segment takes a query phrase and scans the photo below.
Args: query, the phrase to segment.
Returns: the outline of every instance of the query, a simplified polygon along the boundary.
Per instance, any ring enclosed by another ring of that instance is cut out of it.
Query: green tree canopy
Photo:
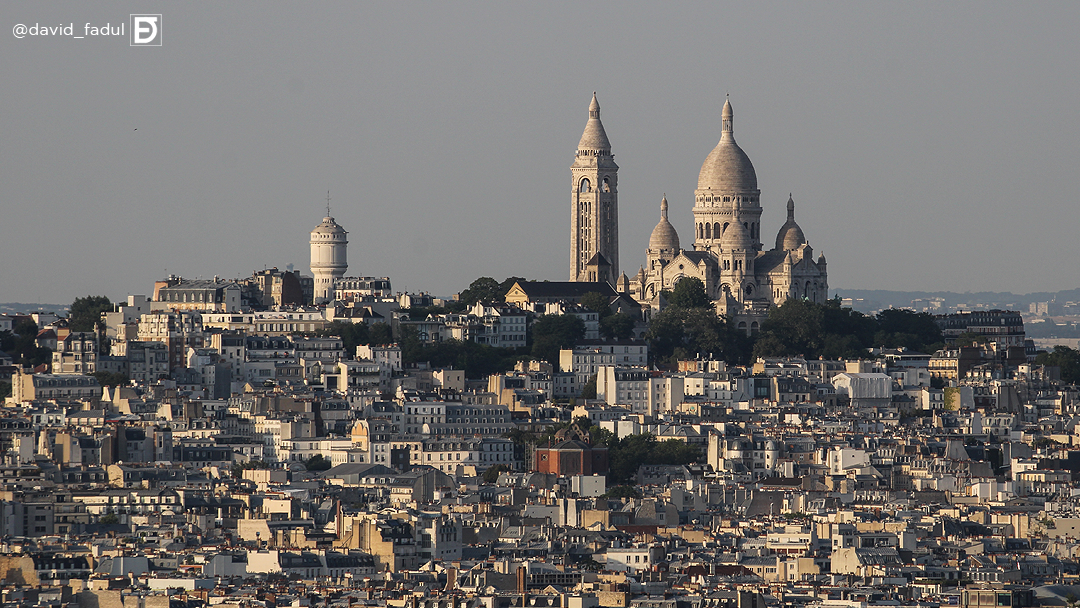
[[[598,292],[588,292],[581,297],[580,304],[587,309],[597,313],[601,320],[612,314],[610,306],[610,297]]]
[[[582,388],[581,397],[583,399],[597,399],[597,390],[598,374],[592,374],[587,382]]]
[[[524,281],[522,277],[509,277],[500,282],[491,277],[480,277],[472,282],[468,288],[459,293],[458,302],[464,306],[472,306],[478,302],[493,303],[504,302],[506,294],[515,282]]]
[[[653,316],[644,337],[649,344],[650,356],[657,365],[675,365],[675,360],[692,357],[696,355],[711,356],[735,362],[744,361],[747,355],[746,338],[731,328],[730,324],[718,316],[712,306],[687,308],[671,305]]]
[[[33,367],[51,361],[51,350],[38,346],[36,340],[39,329],[36,323],[31,319],[24,319],[15,324],[14,332],[6,331],[0,333],[0,350],[12,356],[16,363],[25,366]]]
[[[913,311],[901,309],[887,309],[878,313],[875,318],[877,326],[877,331],[873,337],[874,346],[882,346],[888,348],[905,348],[931,354],[942,346],[944,342],[942,333],[933,316],[927,313],[917,313]]]
[[[498,480],[500,473],[507,472],[510,470],[508,466],[503,464],[496,464],[486,469],[482,477],[483,481],[488,484],[495,484]]]
[[[653,435],[646,433],[637,435],[630,435],[620,439],[610,435],[607,442],[609,461],[608,481],[612,483],[634,483],[638,468],[645,464],[687,465],[699,460],[702,452],[698,446],[675,439],[671,439],[660,442]]]
[[[970,331],[966,331],[957,336],[953,344],[956,347],[965,347],[989,343],[989,338],[985,335]]]
[[[641,498],[641,493],[634,485],[617,485],[608,489],[605,495],[609,498],[619,499],[626,498]]]
[[[70,308],[68,326],[71,331],[78,332],[91,332],[96,330],[101,323],[101,313],[111,311],[113,305],[106,296],[87,296],[82,298],[76,298]]]
[[[600,322],[600,330],[603,335],[609,339],[624,340],[631,338],[636,324],[636,320],[634,316],[627,313],[620,312],[603,317]]]
[[[304,462],[306,468],[310,471],[322,471],[329,470],[332,466],[332,462],[320,454],[316,454]]]
[[[485,302],[502,301],[503,297],[506,293],[499,294],[500,283],[492,277],[480,277],[472,282],[467,289],[463,290],[459,295],[459,301],[470,307],[478,302]]]
[[[418,338],[415,327],[403,326],[400,343],[403,363],[408,364],[427,362],[434,367],[450,367],[464,371],[466,377],[472,379],[485,378],[491,374],[502,373],[513,368],[519,360],[527,358],[525,349],[498,348],[469,341],[462,341],[451,339],[438,342],[421,342]]]
[[[816,358],[820,353],[823,342],[823,328],[824,312],[820,306],[812,302],[798,299],[790,299],[769,311],[769,316],[762,324],[760,334],[753,350],[754,356],[804,356],[808,358]]]
[[[585,323],[579,318],[572,315],[542,315],[536,319],[532,327],[532,354],[534,358],[547,361],[557,367],[559,363],[559,351],[563,349],[572,348],[575,343],[583,338],[585,334]]]
[[[99,371],[92,374],[101,386],[126,386],[130,384],[130,380],[126,374],[103,371]]]
[[[383,322],[375,323],[369,326],[363,323],[351,323],[343,321],[334,321],[316,333],[321,336],[336,336],[342,338],[343,348],[350,357],[355,356],[356,346],[372,344],[389,344],[394,342],[392,330],[388,324]]]
[[[762,324],[761,331],[753,350],[755,356],[763,357],[782,356],[803,356],[810,358],[848,359],[865,357],[869,348],[879,346],[890,348],[904,347],[925,352],[934,352],[942,342],[942,334],[931,315],[904,310],[886,310],[873,317],[842,307],[838,297],[823,303],[792,299],[771,310],[768,319]]]
[[[1036,358],[1036,363],[1040,365],[1052,366],[1056,366],[1060,368],[1060,377],[1062,381],[1071,384],[1080,384],[1080,351],[1066,346],[1057,345],[1052,352],[1040,353]]]
[[[687,277],[678,281],[673,288],[668,299],[668,305],[683,308],[695,308],[712,307],[712,303],[706,293],[704,285],[700,280],[695,277]]]

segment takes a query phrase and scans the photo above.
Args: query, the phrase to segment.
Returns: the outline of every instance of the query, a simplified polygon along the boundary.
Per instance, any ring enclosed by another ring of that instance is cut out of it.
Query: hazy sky
[[[253,270],[292,264],[308,273],[308,237],[325,213],[326,190],[331,190],[333,214],[350,233],[349,275],[390,276],[395,289],[450,295],[479,276],[567,280],[572,160],[595,90],[620,171],[621,266],[631,274],[640,264],[665,191],[684,247],[691,244],[693,192],[702,161],[719,139],[723,94],[731,93],[737,140],[755,164],[762,193],[763,241],[770,243],[783,221],[788,193],[794,193],[797,218],[814,249],[827,255],[832,288],[1032,291],[1077,288],[1080,208],[1080,2],[898,2],[675,2],[137,2],[5,3],[0,31],[0,189],[0,301],[69,303],[76,295],[149,293],[154,280],[171,272],[192,278],[249,276]],[[162,47],[133,49],[124,38],[14,37],[15,25],[119,26],[133,12],[162,14]]]

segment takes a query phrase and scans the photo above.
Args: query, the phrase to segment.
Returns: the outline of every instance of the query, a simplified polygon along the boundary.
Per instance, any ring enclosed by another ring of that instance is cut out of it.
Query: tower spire
[[[733,133],[733,112],[729,97],[725,101],[722,111],[722,133],[727,134]]]
[[[668,218],[668,202],[666,198],[666,192],[662,198],[661,205],[661,216],[664,220]]]

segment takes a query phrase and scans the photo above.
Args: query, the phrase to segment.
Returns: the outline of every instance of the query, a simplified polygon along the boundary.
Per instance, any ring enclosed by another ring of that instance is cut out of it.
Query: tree
[[[480,277],[472,282],[467,289],[460,292],[458,300],[467,306],[471,306],[479,302],[499,302],[504,300],[505,292],[500,293],[501,283],[490,277]]]
[[[581,398],[586,399],[597,399],[597,387],[598,375],[593,373],[582,389]]]
[[[39,329],[36,323],[30,319],[24,319],[15,324],[14,332],[0,332],[0,349],[12,356],[17,364],[31,367],[51,362],[51,350],[38,346],[36,340]]]
[[[762,324],[759,338],[754,347],[753,354],[758,357],[781,356],[803,356],[807,358],[818,358],[823,341],[822,336],[823,311],[820,306],[812,302],[796,299],[789,299],[779,306],[772,309],[768,317]]]
[[[989,342],[989,338],[984,335],[969,331],[966,331],[962,333],[955,339],[954,346],[958,348],[985,344]]]
[[[704,285],[700,280],[695,277],[687,277],[678,281],[675,285],[668,300],[668,305],[687,309],[692,308],[711,307],[712,303],[706,293]]]
[[[944,342],[943,335],[933,316],[927,313],[917,313],[913,311],[900,309],[887,309],[878,313],[875,318],[877,323],[877,333],[874,337],[875,346],[882,346],[890,348],[904,347],[926,353],[931,353],[937,350]]]
[[[615,499],[632,498],[641,498],[641,493],[635,486],[629,485],[615,485],[606,492],[606,497]]]
[[[99,518],[98,523],[106,525],[114,525],[120,523],[118,516],[115,514],[109,513]]]
[[[120,373],[116,373],[103,371],[99,371],[92,374],[97,380],[102,387],[109,386],[126,386],[130,384],[130,380],[127,375]]]
[[[102,327],[101,313],[110,311],[113,305],[106,296],[87,296],[82,298],[76,298],[72,304],[69,312],[68,325],[69,329],[74,332],[93,332]]]
[[[559,351],[563,349],[572,348],[575,343],[583,338],[585,334],[585,324],[579,317],[571,315],[543,315],[537,318],[532,328],[532,354],[534,358],[547,361],[556,367],[559,363]]]
[[[324,471],[330,469],[332,466],[332,462],[320,454],[316,454],[304,462],[306,468],[310,471]]]
[[[433,314],[438,315],[446,314],[452,311],[443,306],[437,306],[423,307],[417,306],[401,311],[406,313],[410,320],[416,321],[425,320],[428,316]]]
[[[612,314],[610,306],[610,297],[598,292],[588,292],[581,297],[580,304],[587,309],[597,313],[601,320]]]
[[[724,319],[720,318],[711,306],[686,308],[670,305],[661,312],[653,316],[644,337],[649,343],[649,352],[655,363],[675,365],[676,360],[691,357],[697,354],[720,357],[730,361],[743,361],[746,355],[743,341]]]
[[[1053,351],[1046,353],[1041,353],[1037,356],[1035,361],[1037,365],[1055,366],[1059,367],[1061,380],[1069,384],[1076,384],[1080,383],[1080,351],[1064,346],[1055,346]]]
[[[621,312],[604,316],[600,319],[600,330],[603,335],[609,339],[622,340],[628,339],[632,337],[634,328],[636,324],[635,316]]]
[[[670,439],[659,443],[654,436],[648,433],[636,435],[630,435],[620,439],[611,435],[606,443],[609,450],[609,481],[613,483],[633,483],[640,465],[647,464],[687,465],[699,460],[701,456],[700,447],[675,439]]]
[[[503,464],[496,464],[487,469],[482,476],[483,482],[490,484],[496,484],[501,473],[510,471],[509,467]]]

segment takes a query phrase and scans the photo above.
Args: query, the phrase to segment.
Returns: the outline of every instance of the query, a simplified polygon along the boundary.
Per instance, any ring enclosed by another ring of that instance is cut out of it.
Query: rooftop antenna
[[[330,202],[331,198],[330,197],[330,192],[328,189],[326,201],[327,201],[327,217],[330,217]]]

